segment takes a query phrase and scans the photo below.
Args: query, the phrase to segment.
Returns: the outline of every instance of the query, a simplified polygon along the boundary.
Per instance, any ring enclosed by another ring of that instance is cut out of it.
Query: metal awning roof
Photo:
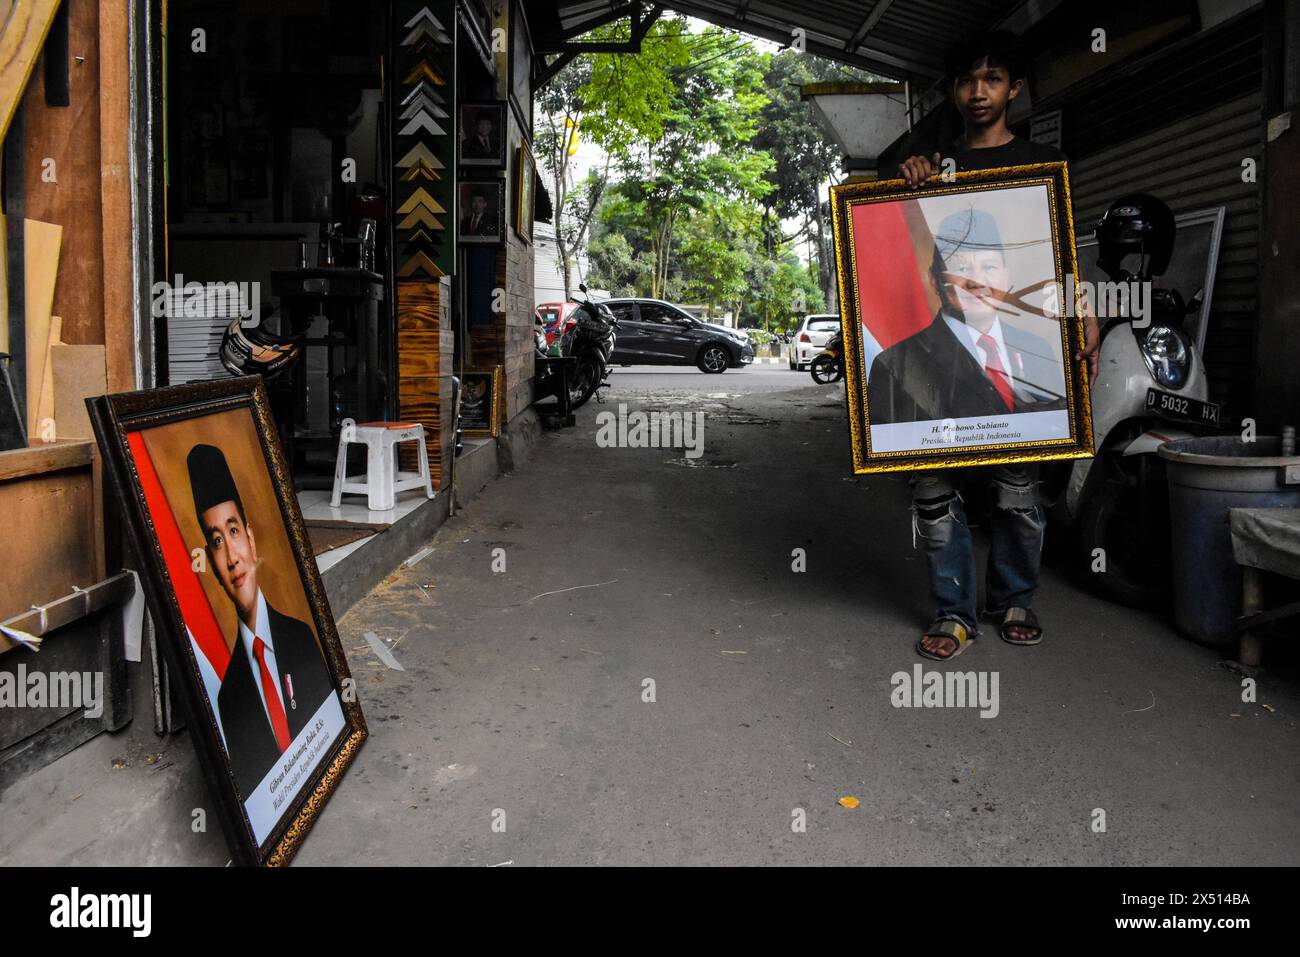
[[[799,0],[664,0],[665,9],[785,44],[790,43],[801,29],[806,52],[854,65],[889,78],[927,84],[942,75],[942,52],[961,35],[1002,24],[1024,0]],[[629,16],[636,4],[625,0],[535,0],[527,5],[530,25],[540,50],[546,42],[566,41],[604,23]]]

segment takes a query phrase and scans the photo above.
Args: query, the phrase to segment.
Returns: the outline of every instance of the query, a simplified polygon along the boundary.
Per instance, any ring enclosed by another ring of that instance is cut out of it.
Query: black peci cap
[[[237,488],[223,452],[215,446],[200,443],[192,448],[187,457],[187,464],[192,491],[196,518],[201,525],[204,512],[224,502],[233,501],[243,515],[243,509]]]

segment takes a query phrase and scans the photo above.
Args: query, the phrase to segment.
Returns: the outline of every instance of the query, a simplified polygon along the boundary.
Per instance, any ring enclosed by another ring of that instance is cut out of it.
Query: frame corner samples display
[[[1083,317],[1075,314],[1075,241],[1064,162],[953,174],[913,190],[900,179],[833,186],[832,202],[854,473],[941,468],[1086,457],[1094,454],[1086,362],[1072,359],[1083,345]]]
[[[368,733],[352,687],[350,674],[312,553],[260,377],[245,377],[88,399],[96,436],[111,475],[139,561],[157,634],[180,686],[193,738],[236,864],[288,864]]]
[[[501,389],[501,366],[490,369],[464,371],[460,404],[460,425],[465,435],[475,437],[497,437],[499,430],[499,413]]]

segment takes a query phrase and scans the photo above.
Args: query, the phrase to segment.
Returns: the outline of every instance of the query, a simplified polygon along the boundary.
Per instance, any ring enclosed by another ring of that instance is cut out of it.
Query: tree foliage
[[[843,69],[792,50],[767,53],[739,34],[711,27],[696,31],[681,17],[657,21],[635,54],[581,55],[559,72],[539,97],[538,154],[555,181],[557,245],[566,259],[587,246],[592,268],[589,283],[620,295],[640,295],[692,302],[768,328],[785,328],[806,311],[823,308],[830,277],[821,197],[826,181],[832,178],[839,152],[799,98],[798,85],[843,75]],[[584,141],[596,145],[606,162],[583,182],[572,184],[569,148],[575,127]],[[812,272],[793,252],[809,236],[816,241]],[[592,34],[603,39],[625,38],[628,24],[618,22]]]

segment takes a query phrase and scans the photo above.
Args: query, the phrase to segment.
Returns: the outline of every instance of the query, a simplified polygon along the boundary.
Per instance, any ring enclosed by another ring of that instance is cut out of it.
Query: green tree
[[[830,297],[833,274],[827,203],[821,200],[823,185],[838,179],[841,150],[813,116],[809,105],[801,99],[800,88],[809,84],[841,80],[863,82],[875,78],[848,66],[787,49],[770,57],[764,79],[769,99],[762,109],[753,146],[768,152],[775,162],[766,176],[773,189],[763,199],[769,253],[775,255],[783,246],[809,236],[815,244],[819,284],[825,297]],[[790,237],[782,234],[781,220],[803,219],[802,229]]]
[[[750,290],[746,279],[754,257],[759,253],[758,206],[717,196],[702,210],[689,217],[681,228],[675,258],[681,278],[680,295],[691,302],[707,305],[711,314],[729,308],[735,316]]]
[[[560,257],[566,297],[572,294],[572,261],[582,248],[607,178],[607,169],[593,174],[581,186],[573,184],[573,157],[585,137],[612,155],[622,151],[630,141],[660,135],[662,107],[672,98],[668,71],[686,61],[690,55],[684,37],[685,21],[679,19],[655,23],[642,53],[632,58],[609,55],[577,57],[556,74],[537,96],[538,120],[535,131],[534,146],[540,162],[553,180],[557,253]],[[616,24],[591,33],[593,39],[617,39],[621,28]]]
[[[766,97],[762,89],[762,56],[730,34],[711,29],[693,36],[690,63],[668,69],[672,95],[658,117],[659,129],[638,143],[626,138],[616,160],[622,192],[644,218],[649,248],[655,264],[648,295],[665,297],[673,261],[674,235],[681,220],[705,211],[715,198],[756,201],[771,188],[764,178],[772,160],[764,153],[749,148],[758,115]]]
[[[614,296],[637,296],[648,284],[653,268],[653,264],[647,252],[636,252],[622,233],[606,232],[592,239],[589,245],[589,254],[591,267],[587,282],[590,286],[607,290]]]
[[[831,79],[864,79],[863,75],[794,51],[766,54],[742,36],[712,27],[693,34],[686,19],[658,21],[637,54],[598,54],[579,58],[554,80],[560,90],[541,104],[552,125],[537,138],[548,147],[559,144],[565,121],[606,152],[609,165],[585,185],[557,189],[557,212],[564,221],[564,256],[590,236],[591,282],[615,293],[688,299],[776,329],[811,309],[823,308],[831,280],[827,221],[820,197],[823,185],[834,177],[839,151],[812,118],[798,91],[802,84]],[[803,238],[814,239],[817,250],[812,274],[792,253]],[[604,27],[603,39],[626,37],[627,25]],[[802,218],[803,227],[787,237],[781,222]],[[554,167],[564,166],[563,150],[550,149]]]
[[[756,294],[753,299],[753,324],[767,331],[780,331],[791,329],[804,314],[825,310],[825,298],[817,280],[793,254],[788,253],[778,261],[767,260],[766,282],[756,288]]]

